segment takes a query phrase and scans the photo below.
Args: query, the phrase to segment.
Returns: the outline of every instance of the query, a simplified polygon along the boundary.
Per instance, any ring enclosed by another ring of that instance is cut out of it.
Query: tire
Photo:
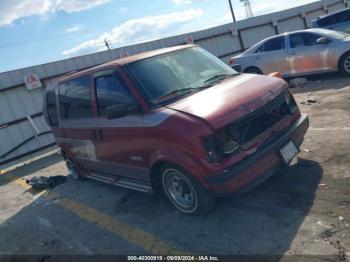
[[[263,74],[261,70],[257,68],[253,67],[249,68],[247,68],[244,72],[244,73],[257,74],[261,75]]]
[[[67,166],[69,176],[75,180],[81,180],[82,178],[82,177],[79,173],[77,169],[75,164],[74,163],[71,159],[67,158],[66,161],[66,168]]]
[[[339,61],[338,67],[340,72],[344,75],[346,76],[350,76],[350,53],[349,51],[342,55],[342,56],[340,60]]]
[[[160,169],[161,175],[161,181],[162,187],[166,195],[170,201],[180,212],[191,215],[196,215],[205,214],[214,206],[215,202],[215,195],[204,188],[200,182],[197,179],[181,168],[175,165],[170,164],[166,164]]]

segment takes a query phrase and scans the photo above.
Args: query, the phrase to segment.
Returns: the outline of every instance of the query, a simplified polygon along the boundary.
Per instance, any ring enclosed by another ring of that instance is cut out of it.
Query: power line
[[[126,19],[124,19],[118,20],[112,23],[105,24],[91,28],[85,30],[81,30],[76,32],[66,33],[55,35],[43,38],[35,39],[27,41],[17,42],[0,45],[0,48],[16,46],[21,45],[29,44],[42,41],[46,41],[54,39],[59,38],[70,36],[77,35],[93,31],[98,29],[125,22],[131,19],[135,19],[139,17],[138,16],[134,16]],[[152,10],[146,13],[150,14],[163,10],[168,9],[172,6],[164,6],[164,7]]]

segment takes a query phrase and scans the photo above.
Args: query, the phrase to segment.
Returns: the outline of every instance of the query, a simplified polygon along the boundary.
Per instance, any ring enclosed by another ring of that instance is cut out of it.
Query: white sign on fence
[[[29,91],[30,90],[37,89],[37,88],[41,88],[42,86],[40,79],[36,74],[29,74],[24,76],[24,81]]]

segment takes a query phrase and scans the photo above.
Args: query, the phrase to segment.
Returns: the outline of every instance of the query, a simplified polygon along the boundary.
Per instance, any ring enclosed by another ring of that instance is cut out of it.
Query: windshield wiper
[[[204,81],[204,83],[212,82],[215,81],[219,81],[232,76],[237,75],[235,74],[219,74],[215,75]]]
[[[171,92],[159,97],[156,100],[155,98],[155,102],[159,102],[163,100],[168,97],[170,97],[177,94],[184,95],[190,93],[194,92],[193,91],[201,89],[201,87],[188,87],[186,88],[178,89],[171,91]]]

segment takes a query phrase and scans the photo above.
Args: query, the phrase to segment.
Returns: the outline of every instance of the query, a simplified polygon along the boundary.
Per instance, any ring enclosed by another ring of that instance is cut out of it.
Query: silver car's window
[[[309,46],[317,45],[317,39],[321,38],[318,35],[310,33],[296,33],[298,34],[294,34],[290,35],[289,39],[290,41],[290,47],[293,48],[297,48]]]
[[[284,36],[280,37],[274,38],[270,40],[269,40],[266,42],[261,46],[257,49],[256,53],[266,52],[282,50],[285,49],[285,40]]]

